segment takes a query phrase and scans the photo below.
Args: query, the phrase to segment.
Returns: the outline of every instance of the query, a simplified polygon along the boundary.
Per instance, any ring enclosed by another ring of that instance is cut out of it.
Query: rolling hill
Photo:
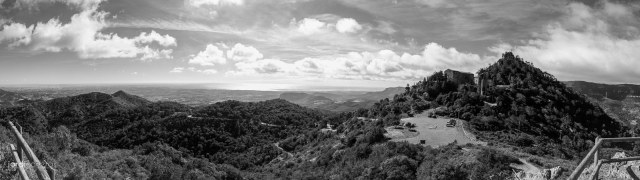
[[[25,99],[25,97],[17,93],[13,92],[7,91],[0,89],[0,107],[4,107],[13,106],[18,104],[18,101]]]
[[[629,96],[640,96],[640,85],[626,84],[609,84],[595,83],[583,81],[568,81],[564,82],[567,86],[578,92],[580,92],[594,98],[607,98],[615,100],[621,101],[625,99]]]
[[[376,92],[354,93],[334,92],[336,93],[325,92],[286,92],[281,94],[280,98],[299,105],[311,108],[336,112],[347,112],[354,111],[361,108],[369,108],[376,102],[381,99],[393,97],[396,94],[403,92],[405,88],[399,87],[392,87]]]
[[[581,81],[568,81],[570,82],[563,82],[576,91],[585,94],[593,102],[597,104],[604,109],[605,112],[613,118],[622,122],[631,127],[635,126],[640,120],[640,85],[624,84],[604,84]]]
[[[130,149],[148,143],[158,142],[166,144],[195,156],[206,158],[219,163],[228,163],[243,169],[269,162],[279,154],[278,149],[271,144],[287,137],[319,127],[326,115],[316,110],[309,109],[280,99],[256,102],[225,101],[195,108],[173,102],[152,102],[134,95],[121,91],[111,94],[96,92],[32,103],[24,106],[13,107],[0,110],[0,119],[12,120],[24,126],[26,131],[33,134],[46,134],[49,130],[63,125],[67,127],[81,139],[102,146],[110,148],[123,148]]]

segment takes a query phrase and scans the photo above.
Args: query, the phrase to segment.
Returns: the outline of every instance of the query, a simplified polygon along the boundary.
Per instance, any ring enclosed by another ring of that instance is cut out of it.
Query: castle
[[[461,85],[462,84],[474,84],[474,74],[470,73],[457,71],[449,69],[448,69],[444,71],[445,77],[446,75],[447,80],[454,82],[457,84]]]

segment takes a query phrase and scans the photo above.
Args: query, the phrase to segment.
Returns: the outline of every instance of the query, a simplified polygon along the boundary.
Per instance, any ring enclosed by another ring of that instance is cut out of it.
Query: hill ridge
[[[508,51],[495,63],[478,71],[479,77],[491,83],[485,87],[483,96],[478,93],[478,86],[474,84],[457,84],[447,80],[443,72],[437,72],[413,85],[408,86],[406,91],[397,95],[392,99],[384,99],[374,105],[371,109],[357,112],[357,116],[365,116],[383,118],[384,124],[391,125],[397,123],[400,117],[411,116],[429,108],[446,107],[440,114],[452,117],[458,117],[469,122],[471,128],[479,134],[479,138],[490,142],[507,144],[521,147],[532,154],[551,155],[558,157],[573,158],[581,151],[590,147],[589,142],[598,136],[605,137],[619,136],[626,133],[626,128],[606,114],[601,108],[587,100],[586,96],[577,93],[559,81],[552,75],[537,68],[531,63],[526,61]],[[488,107],[487,102],[497,105]]]

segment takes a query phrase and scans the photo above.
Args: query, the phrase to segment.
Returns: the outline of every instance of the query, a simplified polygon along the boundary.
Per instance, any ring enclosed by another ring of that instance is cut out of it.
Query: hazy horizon
[[[90,88],[105,87],[116,88],[120,87],[124,88],[129,87],[159,87],[179,89],[196,89],[219,90],[236,90],[259,91],[289,91],[312,92],[316,91],[319,92],[329,92],[333,91],[340,92],[367,92],[382,91],[387,88],[396,87],[401,87],[403,86],[377,87],[360,87],[338,86],[300,86],[292,84],[236,84],[214,83],[108,83],[106,84],[0,84],[0,89],[58,89],[67,88],[71,89],[76,88]]]

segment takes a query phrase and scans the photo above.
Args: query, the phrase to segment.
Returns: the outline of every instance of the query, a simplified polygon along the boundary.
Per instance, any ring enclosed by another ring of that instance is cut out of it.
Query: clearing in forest
[[[434,118],[428,117],[427,113],[422,113],[409,118],[405,118],[401,119],[401,123],[403,124],[408,122],[417,125],[412,129],[416,131],[414,133],[407,128],[400,129],[394,126],[386,128],[387,132],[385,136],[389,137],[393,141],[399,142],[406,141],[415,144],[420,144],[421,140],[425,140],[425,145],[429,145],[433,147],[437,147],[448,144],[455,141],[459,144],[466,144],[468,143],[486,145],[486,142],[476,141],[473,135],[463,129],[463,125],[464,121],[455,119],[456,123],[454,127],[447,127],[447,123],[453,118],[439,117]]]

